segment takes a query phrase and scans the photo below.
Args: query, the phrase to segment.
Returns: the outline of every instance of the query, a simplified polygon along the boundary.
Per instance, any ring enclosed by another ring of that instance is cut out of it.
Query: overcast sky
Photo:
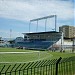
[[[19,36],[23,36],[22,32],[23,33],[29,32],[29,21],[32,19],[38,18],[51,15],[57,15],[57,31],[59,27],[59,26],[66,25],[70,25],[74,26],[75,25],[74,23],[74,19],[75,15],[74,14],[75,11],[74,2],[75,4],[74,0],[0,0],[0,36],[4,38],[5,37],[10,38],[10,29],[11,31],[11,37],[14,38],[18,37]],[[45,30],[50,31],[53,29],[54,29],[54,18],[51,18],[47,20],[47,29]],[[41,20],[40,22],[39,20],[38,26],[39,24],[38,31],[44,31],[45,29],[45,20]],[[32,23],[31,24],[31,32],[36,32],[36,28],[37,24],[36,22]]]

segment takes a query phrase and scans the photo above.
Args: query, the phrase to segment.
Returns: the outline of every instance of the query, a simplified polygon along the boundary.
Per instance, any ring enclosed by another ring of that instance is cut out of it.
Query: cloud
[[[34,0],[36,1],[32,0],[9,0],[5,1],[7,0],[4,0],[0,1],[0,17],[4,17],[14,19],[20,20],[27,21],[31,19],[40,17],[47,16],[53,14],[51,15],[55,14],[58,15],[58,18],[64,20],[72,19],[74,15],[74,12],[73,3],[69,1],[65,1],[57,0],[58,1],[52,0],[43,0],[45,1],[41,0]]]
[[[25,21],[28,21],[32,19],[38,18],[50,15],[52,15],[56,14],[57,16],[57,23],[58,21],[57,25],[59,26],[65,24],[70,24],[68,25],[72,24],[73,21],[70,20],[74,20],[75,15],[74,14],[75,10],[74,6],[74,2],[73,2],[70,0],[0,0],[0,17],[5,18],[12,19],[16,20],[23,21],[26,23],[29,23]],[[53,28],[54,22],[54,17],[51,21],[51,19],[48,19],[47,27],[48,31],[51,27],[53,30],[54,26]],[[6,36],[6,34],[8,38],[9,37],[10,33],[9,31],[1,30],[0,29],[0,34],[2,34],[2,36]],[[15,31],[11,34],[13,34],[12,37],[17,36],[15,37],[19,36],[23,36],[21,33],[23,32],[19,32]],[[39,25],[42,26],[39,28],[45,27],[45,20],[41,21],[39,21]],[[23,26],[23,28],[25,27],[21,24],[15,24],[18,26]],[[35,28],[34,30],[36,30],[36,25]],[[33,25],[36,24],[35,22]],[[13,24],[15,25],[14,22]],[[8,33],[9,35],[7,35]],[[63,22],[64,21],[66,22]],[[33,28],[32,29],[33,31]]]

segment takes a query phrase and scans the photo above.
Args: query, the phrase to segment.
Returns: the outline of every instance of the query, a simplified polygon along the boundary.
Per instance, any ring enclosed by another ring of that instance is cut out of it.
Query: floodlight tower
[[[64,48],[64,43],[63,32],[61,32],[61,51],[59,52],[63,52]]]
[[[57,15],[55,15],[55,30],[56,32],[56,27],[57,19]]]
[[[12,36],[11,32],[12,34],[12,29],[10,29],[10,41],[11,39],[11,34]]]
[[[45,32],[46,30],[46,25],[47,27],[46,23],[47,25],[47,19],[50,18],[56,17],[55,18],[55,28],[54,28],[56,32],[56,27],[57,19],[57,15],[51,15],[49,16],[43,17],[31,20],[30,19],[29,28],[29,33],[30,31],[30,26],[31,22],[36,21],[37,22],[36,33],[38,30],[38,21],[41,20],[45,19]]]

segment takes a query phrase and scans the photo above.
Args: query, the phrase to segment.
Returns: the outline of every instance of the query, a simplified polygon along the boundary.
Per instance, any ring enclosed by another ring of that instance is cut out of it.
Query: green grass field
[[[4,74],[1,75],[4,75],[5,74],[6,71],[8,67],[8,66],[12,65],[11,66],[8,70],[8,72],[10,72],[16,63],[15,69],[14,67],[13,71],[21,64],[21,65],[26,64],[22,67],[24,68],[28,63],[25,64],[25,62],[35,61],[43,60],[47,60],[48,59],[49,60],[54,59],[58,59],[60,57],[65,58],[75,56],[75,53],[71,53],[67,52],[63,53],[59,52],[54,52],[46,51],[32,52],[37,50],[27,50],[12,48],[0,48],[0,72],[2,70],[2,71],[3,74],[4,72]],[[67,64],[64,63],[60,64],[61,68],[59,68],[59,74],[61,75],[63,71],[65,68],[64,66],[67,65],[66,69],[66,73],[65,70],[63,75],[65,74],[66,75],[70,75],[75,74],[75,73],[75,72],[73,71],[74,72],[73,74],[72,72],[73,69],[74,71],[75,70],[75,64],[74,66],[75,63],[75,62],[70,61],[72,62],[70,63],[71,62],[67,62]],[[48,71],[50,73],[52,69],[52,75],[56,74],[55,73],[55,64],[53,64],[53,67],[51,64],[50,69],[50,71],[47,70],[49,67],[49,66],[47,66],[43,67],[43,70],[41,67],[37,67],[35,71],[36,71],[35,74],[36,75],[38,75],[36,74],[40,75],[40,71],[42,74],[44,71],[44,75],[48,75],[45,73]],[[25,74],[24,75],[26,75],[27,75],[27,71],[28,71],[28,75],[30,75],[31,75],[31,71],[31,69],[28,69],[24,70],[24,72]],[[20,52],[20,53],[2,53],[4,52]],[[32,75],[33,75],[34,75],[34,68],[32,70],[33,71]],[[15,75],[15,73],[16,72],[12,72],[12,75]],[[3,68],[4,64],[5,66],[5,68],[3,70],[1,69]],[[17,70],[16,75],[18,75],[19,71],[18,72]],[[21,75],[23,75],[23,74],[23,70],[21,73]],[[34,63],[32,62],[29,64]],[[70,64],[74,63],[73,65]],[[26,53],[24,53],[24,52],[28,52]],[[48,68],[46,69],[45,67],[46,67]],[[70,66],[71,68],[71,69],[69,68]],[[6,74],[6,75],[10,75],[8,74]],[[33,62],[36,63],[38,62]],[[21,52],[23,52],[22,54]]]
[[[46,59],[55,59],[60,57],[64,58],[68,57],[75,56],[75,54],[74,53],[70,53],[66,52],[65,53],[57,52],[43,51],[36,52],[34,53],[33,50],[26,50],[13,48],[0,48],[0,52],[29,52],[30,53],[25,53],[17,54],[19,53],[15,54],[14,53],[12,54],[8,53],[10,54],[2,54],[0,53],[0,62],[25,62],[34,61]],[[31,53],[32,51],[33,53]],[[35,49],[35,51],[36,51],[36,50]]]

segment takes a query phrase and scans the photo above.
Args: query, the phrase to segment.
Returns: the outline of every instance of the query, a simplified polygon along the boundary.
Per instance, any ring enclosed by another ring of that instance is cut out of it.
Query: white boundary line
[[[26,53],[26,54],[39,52],[41,51],[31,51],[33,52],[0,52],[0,54],[25,54]]]

